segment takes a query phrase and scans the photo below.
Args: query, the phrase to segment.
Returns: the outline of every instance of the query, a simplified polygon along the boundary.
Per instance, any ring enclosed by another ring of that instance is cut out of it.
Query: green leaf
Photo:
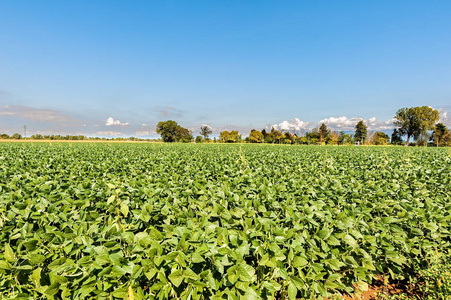
[[[117,198],[116,197],[115,195],[111,195],[107,200],[107,205],[109,205],[113,202],[115,202],[113,201]]]
[[[239,279],[246,282],[248,281],[252,281],[252,278],[255,273],[255,271],[250,265],[244,264],[242,264],[238,266],[237,273],[239,275]]]
[[[118,298],[127,299],[128,297],[128,289],[127,287],[123,287],[123,288],[116,289],[112,294],[114,297]]]
[[[183,280],[183,272],[180,270],[176,270],[172,272],[171,273],[168,277],[171,282],[177,287],[179,287]]]
[[[289,299],[294,300],[296,299],[297,294],[297,290],[296,286],[292,283],[289,283],[288,288],[288,295]]]
[[[195,252],[192,254],[192,258],[191,259],[193,263],[200,263],[205,261],[205,260],[199,253]]]
[[[0,269],[6,270],[10,270],[11,269],[11,265],[6,261],[0,260]]]
[[[22,270],[31,270],[34,268],[30,265],[19,265],[21,266],[16,266],[15,269]]]
[[[324,240],[328,238],[330,236],[331,232],[329,229],[325,228],[321,230],[318,233],[318,237],[319,237]]]
[[[199,277],[194,271],[189,268],[188,268],[184,270],[183,271],[183,275],[186,279],[187,278],[197,281],[195,280],[199,280]]]
[[[343,241],[352,247],[355,248],[357,247],[357,242],[351,235],[347,234],[346,234],[343,239]]]
[[[4,258],[9,262],[15,262],[14,253],[12,249],[8,243],[6,243],[5,246]]]
[[[128,214],[129,213],[129,209],[128,205],[124,204],[121,204],[120,209],[122,213],[126,218]]]
[[[42,269],[40,268],[35,269],[32,273],[31,276],[30,276],[34,285],[38,287],[39,285],[40,287],[41,271]]]
[[[294,266],[292,267],[302,267],[308,264],[308,261],[302,257],[298,256],[294,257],[292,265]]]
[[[44,292],[45,295],[49,296],[53,296],[57,294],[59,290],[60,284],[58,282],[54,282],[56,283],[51,284]]]

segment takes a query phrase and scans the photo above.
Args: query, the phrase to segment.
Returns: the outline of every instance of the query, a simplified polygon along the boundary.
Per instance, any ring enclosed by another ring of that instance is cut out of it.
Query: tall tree
[[[362,142],[366,139],[367,133],[367,127],[364,123],[362,119],[361,121],[358,122],[355,127],[355,133],[354,137],[356,141]]]
[[[421,107],[402,108],[397,111],[395,118],[394,125],[398,127],[399,132],[403,135],[407,135],[407,140],[405,145],[408,146],[409,144],[410,136],[417,140],[422,136],[426,136],[428,130],[432,130],[439,119],[438,111],[428,106],[423,106]]]
[[[434,128],[433,133],[431,138],[435,145],[437,145],[437,147],[446,145],[445,144],[445,137],[447,136],[448,132],[448,130],[446,126],[442,123],[437,123]]]
[[[210,127],[206,125],[205,125],[200,128],[200,136],[201,134],[204,138],[204,140],[207,140],[209,135],[213,132],[212,131]]]
[[[283,136],[282,132],[278,130],[275,130],[273,127],[270,134],[273,142],[277,142],[279,145]]]
[[[319,128],[318,133],[319,131],[319,136],[320,142],[325,142],[330,133],[330,131],[324,123],[323,122]]]
[[[402,142],[402,137],[400,132],[395,128],[391,136],[391,144],[396,145],[401,145],[403,141]]]

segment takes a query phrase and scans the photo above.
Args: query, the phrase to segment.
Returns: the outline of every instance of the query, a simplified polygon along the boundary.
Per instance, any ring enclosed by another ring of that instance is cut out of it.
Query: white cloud
[[[157,134],[155,130],[151,130],[148,125],[143,123],[139,129],[135,131],[135,135],[138,136],[150,136],[155,135]]]
[[[115,131],[99,131],[94,135],[107,136],[113,137],[118,136],[124,136],[124,133]]]
[[[365,119],[357,117],[351,118],[344,116],[338,117],[330,117],[322,120],[318,122],[318,126],[323,123],[332,129],[339,130],[354,130],[355,126],[358,122],[363,120],[364,124],[367,126],[369,130],[386,130],[394,128],[393,123],[394,119],[390,119],[385,121],[380,121],[373,117],[369,119]]]
[[[125,122],[123,123],[118,120],[114,120],[112,117],[110,117],[106,120],[105,125],[108,126],[128,126],[130,125],[129,122]]]
[[[200,128],[201,127],[207,126],[210,130],[213,130],[213,127],[209,126],[211,125],[205,124],[201,124]]]
[[[40,109],[18,105],[6,105],[0,108],[0,116],[4,116],[17,117],[33,121],[48,122],[69,123],[77,121],[76,119],[65,115],[58,111],[54,110],[44,109]]]
[[[297,118],[295,118],[288,121],[284,121],[278,124],[274,124],[270,126],[266,126],[267,131],[272,129],[270,128],[274,128],[276,130],[294,132],[301,132],[306,131],[310,128],[311,122],[306,122],[301,120]]]
[[[451,117],[449,113],[447,112],[446,108],[440,108],[439,110],[438,108],[439,116],[439,122],[442,123],[449,128],[451,127]]]

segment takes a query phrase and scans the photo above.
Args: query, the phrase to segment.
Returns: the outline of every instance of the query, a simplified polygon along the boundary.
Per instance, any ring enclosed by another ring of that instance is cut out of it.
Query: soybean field
[[[130,143],[0,143],[0,298],[10,299],[318,299],[338,297],[364,288],[379,276],[391,280],[408,280],[435,264],[443,264],[451,259],[451,154],[449,148],[312,146]]]

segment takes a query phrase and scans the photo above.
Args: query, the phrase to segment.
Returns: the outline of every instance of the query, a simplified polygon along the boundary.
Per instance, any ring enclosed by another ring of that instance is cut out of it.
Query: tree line
[[[302,135],[278,130],[272,127],[270,131],[252,129],[248,137],[243,138],[237,130],[225,130],[220,132],[218,138],[209,139],[212,132],[211,128],[205,125],[200,128],[199,134],[194,138],[193,133],[188,129],[183,127],[173,120],[162,121],[157,124],[156,131],[160,135],[163,142],[204,143],[218,142],[223,143],[237,143],[241,142],[252,143],[330,145],[385,145],[389,144],[406,146],[413,145],[428,145],[440,147],[451,146],[451,131],[442,123],[438,123],[439,119],[438,111],[428,106],[401,108],[396,112],[394,123],[395,127],[390,138],[385,132],[369,130],[363,121],[356,122],[353,133],[330,130],[324,122],[318,127],[311,130]],[[156,141],[151,139],[144,139],[133,137],[104,138],[96,137],[88,137],[81,135],[45,135],[35,134],[26,139],[39,140],[104,140],[127,141]],[[15,133],[10,136],[6,134],[0,134],[0,139],[25,139],[20,133]]]
[[[439,119],[438,111],[428,106],[421,107],[401,108],[396,112],[394,124],[395,126],[390,138],[385,132],[369,130],[362,120],[356,123],[353,134],[342,131],[331,131],[324,122],[318,127],[311,130],[303,135],[299,135],[286,131],[284,132],[273,128],[268,132],[264,129],[260,131],[252,129],[248,137],[243,139],[240,133],[236,130],[228,131],[227,130],[219,132],[219,139],[210,139],[209,136],[212,132],[208,126],[202,126],[198,135],[195,139],[193,135],[188,129],[182,127],[172,120],[159,122],[157,126],[157,131],[161,136],[164,142],[192,142],[201,143],[210,142],[233,143],[243,142],[252,143],[297,144],[322,145],[350,145],[354,144],[365,145],[385,145],[389,144],[398,145],[418,145],[423,146],[428,144],[436,146],[451,146],[451,132],[443,123],[437,123]],[[413,137],[414,143],[410,142]],[[402,137],[406,137],[405,142]]]
[[[154,141],[151,139],[144,139],[133,137],[118,137],[114,138],[96,137],[89,137],[82,135],[46,135],[36,134],[29,137],[25,137],[18,133],[15,133],[11,135],[5,134],[0,134],[0,139],[21,140],[53,140],[84,141],[84,140],[91,141],[147,141]]]

